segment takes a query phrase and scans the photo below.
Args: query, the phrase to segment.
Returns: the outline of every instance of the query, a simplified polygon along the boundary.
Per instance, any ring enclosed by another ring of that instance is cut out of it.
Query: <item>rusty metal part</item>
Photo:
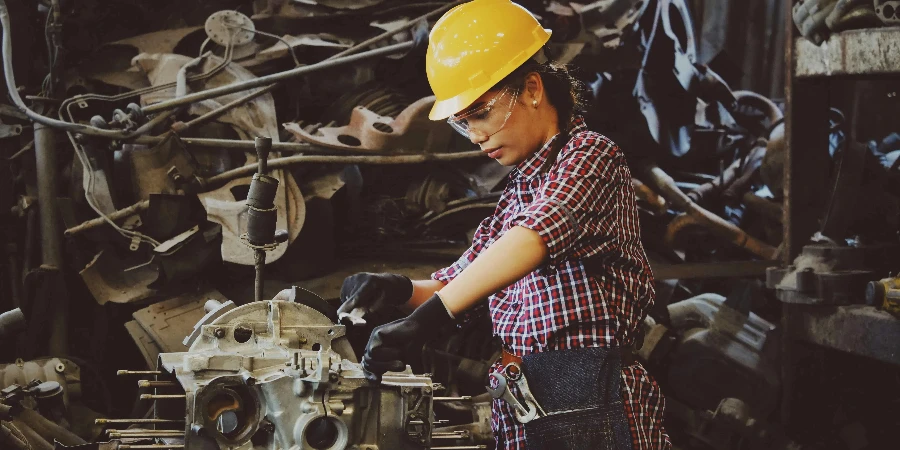
[[[651,211],[657,214],[665,214],[667,211],[667,206],[666,201],[648,186],[638,179],[636,178],[632,178],[632,185],[635,191],[636,197],[650,206]]]
[[[217,118],[234,108],[242,105],[264,94],[271,92],[277,85],[273,84],[243,96],[221,106],[185,123],[178,122],[172,126],[173,132],[182,133],[192,128]]]
[[[130,206],[107,215],[108,220],[119,220],[147,210],[150,204],[149,200],[142,200]],[[102,218],[96,218],[84,222],[76,226],[66,229],[64,233],[67,236],[74,236],[78,234],[106,224],[106,219]]]
[[[743,204],[749,209],[754,211],[771,220],[781,223],[783,220],[784,213],[782,204],[759,196],[752,192],[747,192],[742,197]]]
[[[900,367],[900,352],[897,352],[896,343],[900,337],[900,321],[888,312],[879,310],[871,306],[855,305],[846,306],[792,305],[794,311],[789,317],[791,333],[787,336],[829,348],[886,362]]]
[[[801,78],[807,77],[849,75],[886,75],[896,73],[898,69],[897,60],[884,55],[894,55],[900,53],[900,28],[882,28],[880,29],[850,30],[831,36],[826,45],[817,46],[812,42],[802,39],[795,40],[795,76]]]
[[[645,171],[647,178],[661,195],[674,207],[685,212],[687,218],[683,219],[675,226],[670,225],[670,231],[666,235],[674,235],[680,227],[692,223],[696,223],[708,229],[715,234],[727,239],[736,245],[762,258],[771,260],[777,257],[777,249],[751,236],[741,229],[711,212],[698,205],[678,188],[672,178],[657,166],[650,166]]]
[[[362,107],[353,108],[349,125],[335,128],[325,127],[319,128],[315,134],[309,133],[295,123],[284,124],[285,128],[301,140],[323,146],[340,149],[366,151],[384,151],[395,148],[414,148],[423,144],[432,149],[438,149],[446,146],[451,135],[444,124],[429,120],[427,116],[434,101],[434,96],[429,96],[415,102],[404,110],[394,119],[380,116]]]
[[[134,312],[132,316],[134,320],[127,323],[126,328],[131,336],[135,341],[149,367],[155,366],[159,353],[177,352],[186,351],[187,347],[183,342],[186,336],[191,334],[193,326],[207,314],[205,303],[212,299],[224,303],[228,301],[222,294],[214,289],[196,293],[186,293],[152,305]]]
[[[717,196],[734,197],[736,192],[742,195],[744,190],[749,182],[751,177],[760,164],[765,154],[766,150],[766,146],[755,146],[749,153],[746,158],[737,158],[718,176],[694,189],[686,195],[694,202],[700,203],[712,196]],[[737,183],[739,179],[743,182]]]
[[[196,169],[191,156],[186,150],[179,139],[173,134],[169,134],[165,140],[158,145],[151,148],[141,148],[144,146],[124,145],[122,152],[130,167],[132,189],[135,197],[147,202],[152,194],[179,194],[179,180],[185,180],[190,181],[194,176]]]

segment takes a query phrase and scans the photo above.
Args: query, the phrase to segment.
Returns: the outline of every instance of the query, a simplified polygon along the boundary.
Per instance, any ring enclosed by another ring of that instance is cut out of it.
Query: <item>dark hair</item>
[[[532,72],[538,73],[541,77],[548,100],[557,109],[560,130],[568,133],[572,122],[576,116],[584,113],[587,105],[586,85],[570,73],[570,68],[564,65],[548,62],[540,63],[532,59],[519,67],[497,84],[495,88],[511,87],[521,92],[524,88],[525,77]]]

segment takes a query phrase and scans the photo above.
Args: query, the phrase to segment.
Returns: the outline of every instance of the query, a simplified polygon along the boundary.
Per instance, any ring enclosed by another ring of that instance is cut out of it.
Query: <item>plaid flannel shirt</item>
[[[435,272],[431,278],[447,283],[458,275],[485,249],[512,227],[521,226],[537,231],[549,249],[549,262],[505,289],[489,297],[487,304],[495,335],[500,337],[506,350],[518,355],[547,350],[593,347],[613,347],[630,345],[654,299],[653,279],[640,238],[638,218],[630,172],[620,149],[605,136],[589,131],[580,116],[572,124],[567,142],[546,173],[540,170],[552,152],[551,147],[558,135],[512,171],[493,215],[482,221],[475,234],[472,245],[453,265]],[[663,428],[664,399],[656,382],[639,363],[622,368],[623,398],[635,449],[667,449],[672,447]],[[501,400],[493,400],[492,427],[500,449],[525,449],[524,427],[517,422],[509,406]],[[603,273],[588,273],[583,262],[588,258],[602,261]],[[469,314],[484,310],[484,305],[478,305]],[[501,370],[499,363],[491,370]]]

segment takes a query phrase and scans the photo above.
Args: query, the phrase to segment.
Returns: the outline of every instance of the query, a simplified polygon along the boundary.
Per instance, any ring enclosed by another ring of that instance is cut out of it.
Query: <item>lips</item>
[[[502,147],[496,147],[498,148],[483,150],[483,151],[488,154],[489,157],[495,159],[499,158],[501,151],[500,151]]]

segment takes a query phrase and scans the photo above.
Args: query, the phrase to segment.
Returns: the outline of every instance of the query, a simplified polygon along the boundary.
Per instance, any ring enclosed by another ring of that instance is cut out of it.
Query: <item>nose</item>
[[[479,133],[473,130],[469,130],[469,136],[470,140],[473,144],[480,145],[480,143],[484,142],[488,140],[489,136],[484,134]]]

